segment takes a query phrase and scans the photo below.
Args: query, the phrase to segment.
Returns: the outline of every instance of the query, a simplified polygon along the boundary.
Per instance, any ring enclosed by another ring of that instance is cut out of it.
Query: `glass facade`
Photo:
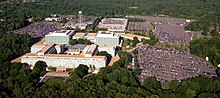
[[[49,43],[62,44],[69,44],[69,40],[70,40],[69,36],[45,36],[45,41],[46,39],[45,43],[47,44]]]

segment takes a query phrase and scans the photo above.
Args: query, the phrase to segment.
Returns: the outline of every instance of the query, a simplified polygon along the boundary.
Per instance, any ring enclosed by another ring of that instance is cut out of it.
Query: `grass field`
[[[59,78],[51,78],[45,83],[49,85],[59,84],[65,79]]]

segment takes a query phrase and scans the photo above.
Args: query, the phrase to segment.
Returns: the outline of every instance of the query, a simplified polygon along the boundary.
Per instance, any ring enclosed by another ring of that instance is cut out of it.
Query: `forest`
[[[208,57],[210,62],[215,66],[217,67],[219,63],[220,64],[220,38],[219,36],[216,36],[212,38],[200,38],[202,39],[193,40],[190,45],[190,49],[191,53],[196,55],[204,59],[207,57]]]
[[[218,0],[155,0],[109,0],[52,0],[40,0],[37,2],[32,2],[16,3],[18,2],[10,3],[0,3],[0,17],[2,18],[0,22],[0,30],[12,30],[20,28],[29,24],[29,22],[27,22],[27,18],[33,17],[33,22],[41,20],[48,16],[52,14],[56,14],[69,15],[71,14],[76,15],[79,10],[83,11],[83,14],[89,16],[103,16],[107,17],[112,16],[118,17],[116,16],[137,15],[151,15],[156,16],[163,15],[171,17],[175,17],[192,19],[197,20],[185,28],[191,30],[196,30],[196,31],[200,30],[213,29],[211,27],[215,25],[219,25],[220,21],[220,4]]]

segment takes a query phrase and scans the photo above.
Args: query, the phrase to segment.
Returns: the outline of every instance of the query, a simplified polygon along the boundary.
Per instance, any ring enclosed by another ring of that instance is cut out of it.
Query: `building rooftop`
[[[12,60],[11,63],[14,63],[21,62],[21,57],[23,56],[21,56],[17,58]]]
[[[87,54],[93,54],[96,49],[97,49],[97,45],[93,44],[91,45],[87,45],[84,49],[84,53]]]
[[[89,33],[85,36],[90,37],[94,37],[98,34],[96,33]]]
[[[106,18],[102,19],[102,22],[100,23],[105,24],[118,24],[123,25],[127,23],[127,19],[123,18]]]
[[[81,44],[77,44],[73,46],[69,46],[69,49],[79,49],[83,50],[85,47],[85,45]]]
[[[51,32],[47,35],[45,36],[65,36],[72,35],[74,32],[74,30],[59,30]]]
[[[45,52],[46,51],[50,48],[54,46],[54,44],[47,44],[46,47],[42,48],[39,52]]]
[[[86,33],[76,33],[72,36],[77,37],[84,37]]]
[[[80,52],[82,50],[78,48],[73,48],[75,49],[70,49],[66,51],[66,53],[71,52]]]
[[[115,32],[107,31],[98,31],[97,35],[95,36],[98,37],[120,37],[114,33]]]
[[[42,39],[38,42],[33,45],[34,46],[47,46],[47,44],[44,44],[45,40],[44,38]],[[63,44],[56,44],[55,46],[61,47]]]

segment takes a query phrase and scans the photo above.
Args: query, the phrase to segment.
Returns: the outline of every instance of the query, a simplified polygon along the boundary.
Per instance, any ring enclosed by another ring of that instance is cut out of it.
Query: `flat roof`
[[[101,24],[118,24],[123,25],[127,23],[127,19],[123,18],[104,18],[103,20],[102,18]]]
[[[85,33],[76,33],[72,36],[77,37],[84,37],[85,35]]]
[[[97,33],[89,33],[85,36],[93,37],[97,35]]]
[[[44,44],[45,40],[45,38],[42,39],[38,42],[31,46],[47,46],[47,44]],[[59,47],[63,45],[64,44],[56,44],[54,45]]]
[[[77,45],[69,46],[69,49],[79,49],[83,50],[86,46],[82,44],[75,44]]]
[[[47,35],[44,36],[66,36],[70,35],[74,33],[74,30],[57,30],[52,32],[51,32]]]
[[[78,52],[82,51],[78,48],[79,49],[68,49],[66,52],[66,53],[71,52]]]
[[[50,47],[52,47],[56,44],[47,44],[46,46],[39,51],[37,52],[43,52],[44,53],[50,49],[52,48]]]
[[[111,31],[98,31],[97,35],[95,36],[98,37],[120,37],[118,35]]]
[[[84,48],[87,50],[84,50],[84,53],[87,54],[93,54],[96,49],[97,49],[97,45],[93,44],[89,45],[88,45]]]
[[[11,63],[14,63],[21,62],[21,57],[23,56],[21,56],[17,58],[12,60]]]

